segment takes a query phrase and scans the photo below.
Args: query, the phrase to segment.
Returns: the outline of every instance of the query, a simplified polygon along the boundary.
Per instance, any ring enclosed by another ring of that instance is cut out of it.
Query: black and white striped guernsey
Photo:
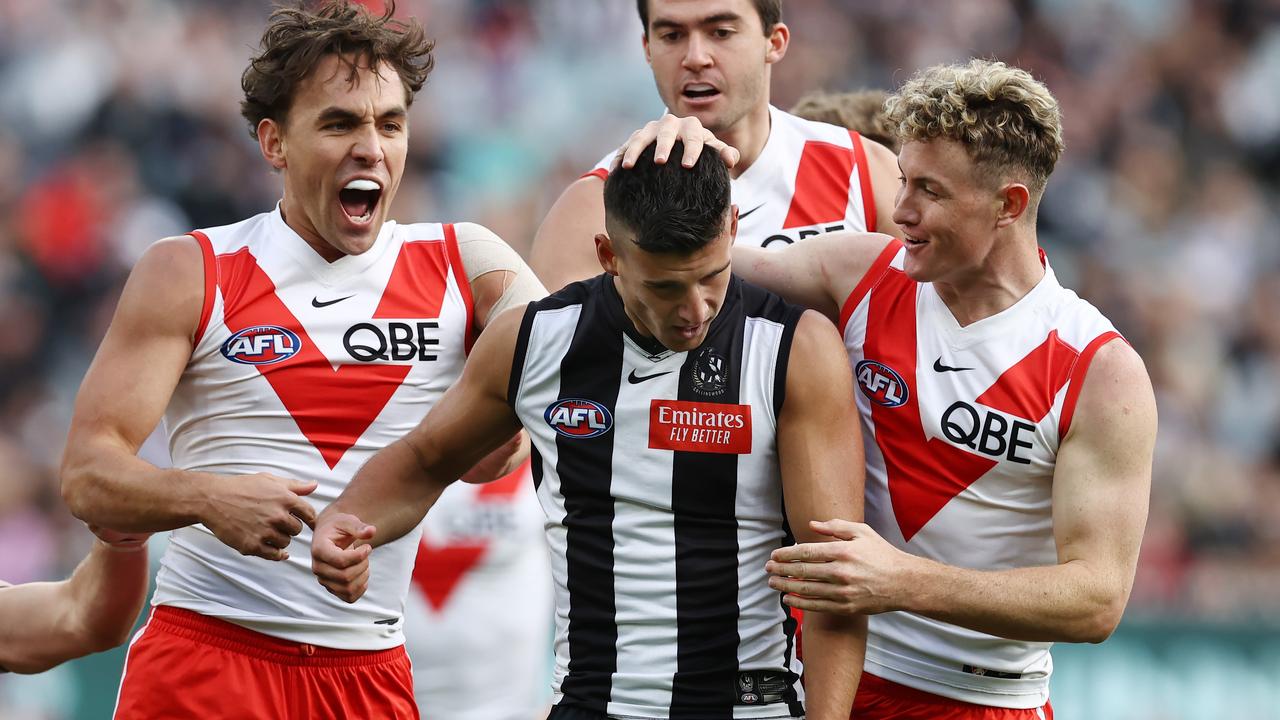
[[[772,550],[792,541],[784,519],[775,424],[782,405],[791,340],[803,309],[733,277],[724,303],[699,349],[675,353],[634,331],[609,274],[570,285],[527,309],[518,337],[508,397],[533,441],[533,472],[546,522],[557,594],[555,700],[559,709],[581,711],[583,716],[704,720],[803,717],[803,699],[794,644],[794,626],[777,592],[768,587],[764,566]]]

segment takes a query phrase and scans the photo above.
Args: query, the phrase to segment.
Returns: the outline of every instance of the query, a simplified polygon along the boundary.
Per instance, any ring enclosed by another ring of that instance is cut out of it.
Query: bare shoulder
[[[1117,338],[1101,346],[1092,358],[1085,375],[1066,440],[1083,435],[1128,445],[1153,443],[1157,419],[1156,404],[1150,379],[1141,357],[1127,342]]]
[[[117,320],[143,320],[156,323],[163,328],[177,328],[193,332],[205,300],[205,261],[202,249],[194,237],[183,235],[163,239],[151,245],[143,254],[131,272],[117,311]]]

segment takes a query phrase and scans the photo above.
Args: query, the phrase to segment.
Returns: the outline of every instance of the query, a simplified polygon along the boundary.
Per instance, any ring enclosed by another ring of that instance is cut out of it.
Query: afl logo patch
[[[300,350],[301,342],[297,334],[287,329],[272,325],[265,325],[246,328],[235,333],[222,344],[221,352],[227,359],[240,364],[265,365],[277,363],[292,357]]]
[[[596,437],[609,431],[612,426],[612,416],[608,409],[601,404],[591,400],[581,399],[565,399],[549,405],[544,414],[544,420],[559,434],[568,438],[581,439]]]
[[[856,365],[855,376],[862,393],[874,403],[888,407],[897,407],[906,403],[909,396],[909,389],[899,373],[886,365],[874,360],[863,360]]]

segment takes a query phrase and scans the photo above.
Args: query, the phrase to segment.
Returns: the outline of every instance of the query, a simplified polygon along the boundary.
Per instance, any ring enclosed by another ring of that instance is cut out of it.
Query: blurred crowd
[[[775,70],[773,103],[785,109],[810,89],[893,88],[921,66],[979,55],[1018,63],[1046,82],[1063,104],[1068,150],[1051,181],[1040,219],[1043,244],[1060,277],[1105,312],[1145,358],[1157,391],[1161,421],[1150,519],[1130,613],[1244,620],[1280,612],[1280,240],[1275,209],[1280,167],[1280,7],[1278,0],[957,0],[905,3],[894,0],[791,0],[783,9],[793,37],[789,54]],[[151,241],[195,228],[227,223],[270,208],[280,192],[238,112],[239,77],[270,9],[266,0],[0,0],[0,548],[0,577],[12,583],[64,576],[85,551],[89,536],[64,509],[58,495],[57,467],[77,387],[111,316],[128,270]],[[393,215],[404,220],[478,220],[525,253],[539,221],[560,190],[661,108],[641,52],[639,25],[632,0],[402,0],[399,12],[420,18],[437,41],[437,68],[413,108],[410,163]]]

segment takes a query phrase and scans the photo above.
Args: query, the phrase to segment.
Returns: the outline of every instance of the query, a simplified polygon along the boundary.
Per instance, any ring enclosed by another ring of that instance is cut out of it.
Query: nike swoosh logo
[[[940,356],[933,365],[933,370],[940,373],[945,372],[956,372],[972,370],[974,368],[964,367],[954,367],[942,365]]]
[[[628,382],[632,384],[638,384],[653,378],[659,377],[671,373],[672,371],[663,372],[642,376],[638,376],[633,368],[628,377]]]
[[[738,217],[740,221],[761,208],[765,203],[761,203],[761,204],[752,209],[745,212],[740,212]]]
[[[314,308],[323,308],[354,297],[354,294],[332,300],[326,301],[319,301],[318,297],[313,297],[311,303]]]

